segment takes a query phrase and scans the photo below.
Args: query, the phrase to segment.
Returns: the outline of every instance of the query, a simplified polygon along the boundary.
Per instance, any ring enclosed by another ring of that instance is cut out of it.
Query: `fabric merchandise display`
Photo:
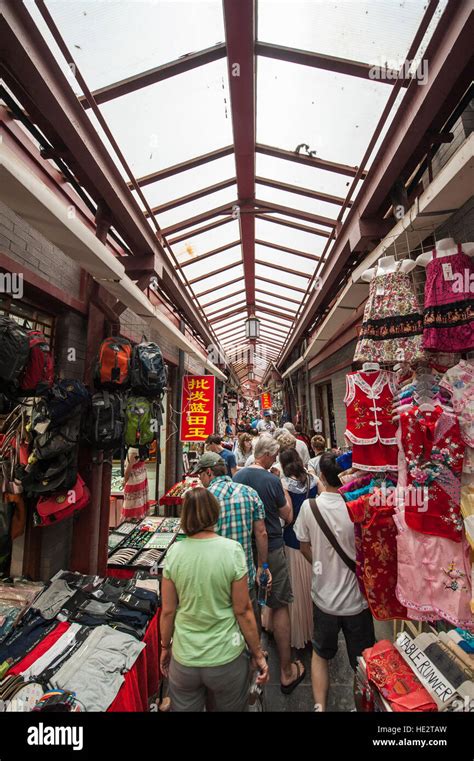
[[[393,711],[398,712],[402,711],[433,712],[437,710],[437,706],[430,695],[391,642],[387,640],[381,640],[372,647],[362,651],[366,664],[368,681],[375,685],[380,692],[389,703]]]
[[[474,263],[471,257],[463,253],[462,245],[458,243],[458,253],[447,256],[438,256],[435,248],[432,253],[432,258],[427,267],[424,310],[423,347],[428,350],[441,351],[468,351],[474,348],[474,312],[472,306],[472,294],[469,287],[474,275]]]
[[[405,505],[405,517],[408,525],[419,532],[447,538],[459,542],[462,535],[462,520],[460,510],[461,475],[464,455],[464,445],[457,416],[437,405],[428,410],[423,405],[416,406],[401,414],[400,419],[401,439],[407,466],[407,485],[410,490]],[[416,496],[417,492],[423,494],[423,507],[421,511],[417,499],[410,499],[411,494]]]
[[[393,504],[385,504],[385,491],[382,492],[375,479],[372,483],[357,491],[367,492],[353,500],[346,500],[353,493],[345,491],[346,504],[352,520],[361,527],[361,532],[356,554],[356,563],[359,567],[358,575],[361,579],[364,592],[373,616],[378,620],[406,619],[407,615],[406,609],[396,597],[397,575],[397,533],[393,518],[394,508]],[[386,482],[393,485],[391,481]]]
[[[469,545],[464,538],[459,542],[443,537],[427,535],[413,530],[406,524],[403,508],[397,508],[394,517],[398,532],[397,541],[398,568],[397,595],[398,599],[408,610],[409,619],[431,621],[443,619],[470,631],[474,630],[470,606],[471,594],[471,566],[469,556]]]
[[[132,667],[145,644],[138,641],[131,636],[114,630],[107,626],[99,626],[90,635],[87,640],[75,654],[59,670],[52,678],[51,683],[53,687],[73,691],[88,711],[105,711],[113,701],[124,680],[123,672]]]
[[[0,643],[5,639],[20,619],[22,614],[33,602],[36,597],[40,594],[44,587],[43,583],[28,582],[21,579],[16,579],[9,581],[4,581],[0,582]]]
[[[396,471],[398,467],[398,452],[396,444],[396,427],[392,420],[392,407],[394,395],[397,387],[394,373],[383,370],[372,372],[359,371],[346,375],[346,394],[344,400],[347,410],[347,421],[345,436],[352,446],[352,468],[381,472],[386,470]]]
[[[122,520],[133,518],[142,518],[146,513],[149,507],[147,470],[144,462],[140,461],[133,465],[127,482],[124,488],[124,499],[122,511]]]
[[[449,369],[440,380],[440,386],[449,393],[454,411],[458,417],[461,431],[461,436],[465,446],[465,451],[463,467],[463,474],[470,475],[474,478],[474,361],[461,360],[457,365]]]
[[[366,303],[361,331],[355,354],[354,361],[369,361],[385,363],[413,362],[423,357],[422,337],[423,331],[423,322],[422,313],[414,290],[411,276],[400,271],[401,262],[398,262],[395,272],[375,276],[370,283],[369,297]]]

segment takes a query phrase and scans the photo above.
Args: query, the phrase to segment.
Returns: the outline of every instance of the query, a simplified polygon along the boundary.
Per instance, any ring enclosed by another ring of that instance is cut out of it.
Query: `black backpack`
[[[76,410],[70,420],[67,421],[57,428],[48,427],[47,432],[35,436],[33,446],[33,453],[36,459],[41,460],[49,460],[62,454],[67,453],[73,450],[79,441],[81,426],[81,412]]]
[[[74,488],[77,478],[77,464],[78,446],[71,450],[49,459],[39,460],[27,466],[17,466],[15,470],[15,478],[21,481],[24,493],[28,496],[52,493],[60,489],[67,490]]]
[[[48,390],[44,398],[36,403],[32,415],[32,425],[33,431],[38,423],[50,421],[49,428],[56,428],[73,416],[79,409],[89,401],[90,397],[89,391],[81,381],[64,379],[55,383],[52,388]]]
[[[96,393],[92,396],[89,422],[87,436],[88,441],[98,450],[113,450],[122,447],[123,442],[124,422],[124,411],[122,397],[118,394],[105,390]]]
[[[20,377],[24,370],[28,360],[30,348],[30,343],[28,331],[13,320],[4,316],[0,316],[0,382],[3,384],[17,384]]]
[[[131,384],[134,394],[145,396],[162,397],[166,389],[168,377],[167,370],[160,347],[155,342],[142,342],[133,348],[131,368]]]

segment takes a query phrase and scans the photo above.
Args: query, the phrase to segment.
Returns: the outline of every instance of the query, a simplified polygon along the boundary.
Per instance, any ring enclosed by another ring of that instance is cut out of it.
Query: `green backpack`
[[[155,418],[153,402],[143,397],[132,397],[128,398],[125,410],[125,445],[134,447],[151,443],[156,437],[156,431],[153,430],[153,422]]]

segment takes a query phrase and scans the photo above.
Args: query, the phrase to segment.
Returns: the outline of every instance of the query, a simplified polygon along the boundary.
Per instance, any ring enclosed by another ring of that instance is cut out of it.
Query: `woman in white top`
[[[248,432],[243,432],[238,435],[236,446],[234,452],[236,459],[237,467],[240,468],[245,466],[247,460],[252,453],[253,449],[252,444],[252,437]]]

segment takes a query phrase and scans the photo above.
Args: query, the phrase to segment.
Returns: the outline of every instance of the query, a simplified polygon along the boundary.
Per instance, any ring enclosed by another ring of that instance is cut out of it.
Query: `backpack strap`
[[[327,524],[322,515],[315,499],[310,499],[309,504],[313,514],[320,528],[331,545],[348,568],[355,573],[356,569],[356,564],[345,552],[339,544],[336,538]]]

